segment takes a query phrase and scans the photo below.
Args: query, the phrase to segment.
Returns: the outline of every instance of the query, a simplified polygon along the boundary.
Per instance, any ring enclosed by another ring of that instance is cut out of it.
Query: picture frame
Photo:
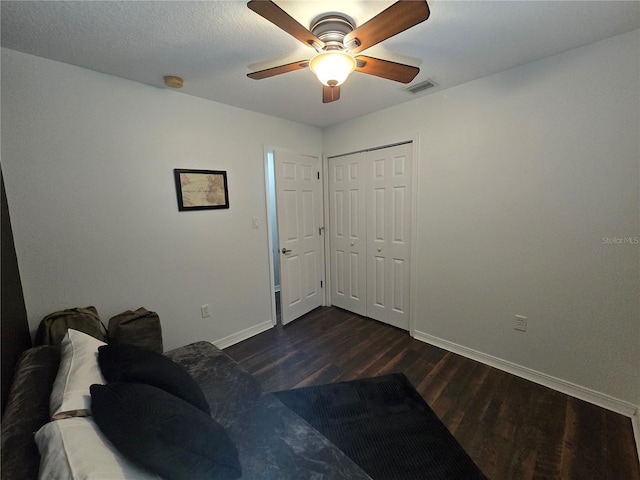
[[[227,178],[227,172],[216,170],[182,169],[174,169],[174,175],[179,211],[214,209],[229,209],[229,202]]]

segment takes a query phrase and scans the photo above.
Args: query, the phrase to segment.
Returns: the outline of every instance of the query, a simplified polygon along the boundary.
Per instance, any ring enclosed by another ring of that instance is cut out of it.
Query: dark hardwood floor
[[[274,391],[399,372],[404,373],[485,474],[493,480],[511,479],[640,480],[640,468],[630,419],[623,416],[411,338],[405,331],[332,307],[323,307],[284,327],[277,327],[224,350],[253,374],[265,390]]]

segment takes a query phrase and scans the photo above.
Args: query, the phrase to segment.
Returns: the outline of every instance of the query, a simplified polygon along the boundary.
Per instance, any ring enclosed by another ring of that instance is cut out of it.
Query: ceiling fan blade
[[[336,86],[332,87],[323,85],[323,103],[329,103],[340,99],[340,86]]]
[[[419,68],[408,65],[361,55],[356,57],[357,64],[355,69],[356,71],[403,83],[410,83],[416,76],[420,72]]]
[[[309,63],[307,59],[302,61],[300,61],[278,66],[254,72],[247,74],[248,77],[257,80],[266,78],[285,73],[302,69],[308,67]]]
[[[345,36],[344,43],[351,53],[357,53],[366,49],[403,31],[426,20],[430,16],[430,12],[427,2],[422,0],[402,0],[395,3],[368,21]],[[356,39],[357,41],[356,46],[350,47]]]
[[[272,1],[268,0],[252,0],[247,3],[248,8],[280,28],[304,44],[316,48],[321,48],[325,46],[323,42]]]

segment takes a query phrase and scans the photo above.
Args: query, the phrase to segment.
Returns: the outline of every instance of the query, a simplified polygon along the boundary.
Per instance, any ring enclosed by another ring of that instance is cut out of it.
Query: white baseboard
[[[259,334],[274,327],[273,321],[269,320],[228,336],[213,342],[212,343],[219,348],[223,349],[247,339]]]
[[[419,331],[415,331],[414,338],[424,342],[471,359],[555,390],[588,402],[631,418],[634,422],[636,440],[638,444],[638,435],[640,435],[638,421],[638,407],[628,402],[616,398],[528,368],[454,343]]]

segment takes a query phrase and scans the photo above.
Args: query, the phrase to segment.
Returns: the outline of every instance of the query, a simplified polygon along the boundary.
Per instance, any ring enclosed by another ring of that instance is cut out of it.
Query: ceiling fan
[[[250,0],[246,6],[317,52],[310,60],[302,60],[250,73],[246,76],[258,80],[309,67],[317,76],[323,86],[323,103],[337,101],[340,97],[340,86],[352,71],[356,71],[404,83],[410,83],[419,72],[419,68],[412,66],[362,55],[354,55],[426,20],[431,15],[427,2],[422,0],[404,0],[398,1],[365,23],[356,28],[353,20],[343,14],[331,13],[317,16],[308,30],[271,0]]]

